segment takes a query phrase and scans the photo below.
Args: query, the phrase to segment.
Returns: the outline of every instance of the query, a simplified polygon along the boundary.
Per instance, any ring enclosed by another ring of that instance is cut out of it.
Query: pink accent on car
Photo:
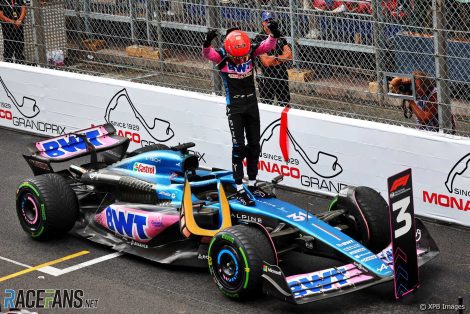
[[[66,135],[49,139],[35,143],[36,149],[42,157],[63,159],[78,155],[86,151],[86,147],[79,148],[78,145],[83,146],[82,141],[72,134]],[[109,136],[107,131],[103,126],[99,126],[83,130],[79,133],[92,135],[90,141],[94,146],[98,148],[110,146],[120,141]]]
[[[33,205],[35,213],[35,217],[33,221],[31,222],[29,223],[33,225],[37,222],[39,216],[39,212],[37,207],[36,202],[31,196],[28,196],[28,199]]]
[[[166,229],[179,221],[179,215],[174,212],[163,212],[147,211],[122,205],[111,205],[95,216],[95,220],[98,224],[115,233],[138,242],[144,243],[148,242],[157,236]]]

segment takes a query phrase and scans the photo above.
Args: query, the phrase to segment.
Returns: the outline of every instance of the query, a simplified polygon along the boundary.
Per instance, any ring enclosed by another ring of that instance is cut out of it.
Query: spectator
[[[412,72],[415,82],[415,87],[416,101],[409,101],[409,108],[415,116],[418,129],[439,132],[438,100],[437,99],[437,88],[434,80],[428,77],[427,73],[417,70]],[[397,77],[391,80],[390,85],[391,91],[397,93],[403,93],[402,90],[411,90],[411,79]],[[452,133],[455,133],[455,121],[452,115]]]
[[[9,62],[13,62],[13,57],[17,63],[24,63],[25,59],[24,52],[24,35],[23,24],[26,14],[26,6],[23,0],[3,0],[0,4],[0,21],[2,25],[2,29],[4,44],[4,61]]]
[[[347,9],[344,3],[344,1],[340,0],[314,0],[313,3],[314,9],[321,11],[329,11],[332,13],[339,13],[347,11]]]
[[[361,14],[372,14],[372,4],[371,0],[314,0],[313,5],[316,10],[325,11],[329,11],[332,13],[338,13],[347,12]],[[396,20],[401,19],[405,17],[405,10],[404,6],[400,4],[399,0],[383,0],[380,4],[382,8],[382,15],[387,18],[387,17],[391,17]]]
[[[287,63],[292,60],[292,52],[285,38],[278,38],[275,49],[265,54],[259,55],[258,60],[262,73],[262,77],[258,76],[257,79],[260,97],[263,101],[269,104],[273,104],[275,97],[281,105],[288,105],[290,102],[290,95],[287,68]],[[265,40],[271,33],[268,27],[269,23],[271,23],[276,19],[273,13],[266,11],[262,13],[262,21],[263,31],[255,37],[254,42],[255,44],[259,44]]]
[[[211,42],[218,35],[214,29],[209,31],[203,44],[203,56],[216,64],[223,80],[226,91],[227,115],[232,138],[232,160],[233,178],[237,187],[237,201],[246,206],[253,206],[254,202],[248,194],[243,185],[244,170],[242,161],[246,158],[247,162],[248,188],[253,195],[260,197],[271,197],[256,184],[260,151],[260,119],[253,72],[254,66],[254,58],[275,48],[280,32],[276,23],[272,22],[268,26],[271,35],[257,47],[252,47],[250,39],[246,33],[241,31],[236,28],[228,30],[224,42],[224,48],[215,49],[211,46]],[[248,144],[245,146],[245,133]]]

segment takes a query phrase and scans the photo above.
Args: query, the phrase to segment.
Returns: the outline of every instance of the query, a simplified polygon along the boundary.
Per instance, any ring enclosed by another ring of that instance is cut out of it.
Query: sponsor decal
[[[286,217],[296,222],[304,221],[310,219],[311,219],[315,216],[313,216],[309,214],[307,216],[307,212],[300,212],[300,211],[297,213],[292,213]]]
[[[133,246],[135,246],[147,249],[149,246],[146,244],[140,243],[133,240],[131,240],[130,244]]]
[[[295,276],[295,280],[289,281],[288,283],[295,298],[297,298],[308,295],[322,293],[327,292],[331,290],[337,290],[349,285],[348,279],[348,272],[346,268],[342,267],[337,267],[339,268],[321,271],[302,275],[303,276]]]
[[[281,155],[268,150],[268,143],[273,142],[277,150],[278,148],[279,136],[273,135],[281,129],[281,119],[277,119],[268,125],[262,132],[260,141],[261,149],[260,160],[258,166],[259,171],[290,177],[299,182],[300,185],[316,190],[320,190],[337,193],[348,185],[337,180],[333,181],[331,180],[337,177],[344,171],[338,160],[338,157],[327,152],[319,151],[314,155],[307,152],[295,138],[293,133],[286,126],[286,132],[287,136],[286,141],[290,143],[291,150],[289,152],[289,157],[286,162]]]
[[[126,89],[124,88],[119,91],[112,97],[107,106],[104,118],[107,122],[112,124],[116,127],[118,135],[127,137],[134,143],[139,144],[143,147],[168,141],[174,137],[174,132],[169,121],[146,114],[142,114],[138,108],[131,99]]]
[[[41,111],[38,106],[35,99],[29,97],[23,96],[21,104],[7,86],[7,85],[0,75],[0,83],[6,96],[0,103],[0,121],[3,121],[13,126],[27,131],[40,132],[56,136],[66,134],[66,127],[61,125],[41,120],[39,115]],[[0,92],[0,97],[3,95]]]
[[[86,143],[80,138],[72,134],[69,135],[44,141],[37,143],[38,148],[42,151],[49,157],[54,158],[87,150]],[[102,135],[100,128],[94,128],[96,129],[91,129],[85,132],[86,137],[91,144],[96,147],[100,147],[104,145],[98,138]]]
[[[440,193],[432,191],[422,190],[422,201],[425,203],[432,204],[444,208],[448,208],[466,212],[470,211],[470,170],[469,166],[470,162],[470,153],[469,153],[458,160],[453,166],[449,172],[445,181],[444,185],[448,193]]]
[[[106,215],[106,220],[107,226],[110,230],[123,236],[129,238],[137,239],[142,240],[149,240],[146,230],[148,225],[147,223],[148,215],[140,214],[136,212],[132,212],[124,210],[119,208],[107,207],[105,211]]]
[[[263,271],[267,273],[272,273],[276,275],[281,276],[282,274],[283,273],[279,270],[274,269],[266,265],[263,265]]]
[[[222,239],[226,240],[232,243],[234,242],[234,238],[226,234],[222,234]]]
[[[242,220],[250,221],[255,222],[262,224],[262,218],[253,216],[251,215],[242,214],[238,213],[233,213],[232,211],[231,217],[234,218]]]
[[[237,73],[241,73],[246,75],[250,74],[251,76],[251,72],[249,73],[244,73],[251,70],[252,68],[252,61],[250,58],[248,61],[241,64],[236,65],[229,62],[227,64],[229,71],[232,71]]]
[[[208,260],[208,255],[199,253],[197,258],[201,260]]]
[[[150,174],[156,174],[156,167],[152,165],[144,164],[139,162],[135,162],[133,165],[133,171],[141,173]]]

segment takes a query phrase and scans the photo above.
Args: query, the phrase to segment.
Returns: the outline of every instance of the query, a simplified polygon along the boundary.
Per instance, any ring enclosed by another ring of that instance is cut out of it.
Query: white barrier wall
[[[399,127],[297,110],[290,110],[288,131],[290,158],[288,164],[283,161],[279,143],[279,127],[282,108],[261,104],[262,155],[259,166],[261,179],[270,179],[282,173],[286,176],[283,184],[307,190],[335,193],[345,185],[366,185],[374,188],[386,195],[388,177],[407,168],[412,168],[413,176],[415,210],[419,215],[470,226],[470,140],[448,135],[436,134]],[[45,69],[0,63],[0,126],[54,136],[106,122],[113,123],[120,134],[130,137],[134,148],[154,143],[175,144],[192,141],[196,143],[195,152],[199,155],[201,164],[229,169],[231,165],[231,140],[225,112],[224,98],[177,90]]]

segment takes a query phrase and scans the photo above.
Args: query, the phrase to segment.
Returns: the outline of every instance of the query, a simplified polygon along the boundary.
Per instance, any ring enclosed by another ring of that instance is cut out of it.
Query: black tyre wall
[[[349,190],[346,196],[342,196],[338,197],[338,208],[344,208],[355,218],[358,231],[358,238],[355,239],[360,241],[374,253],[378,253],[390,244],[390,226],[388,205],[384,198],[376,191],[372,188],[361,186]]]
[[[78,201],[75,193],[63,177],[57,174],[46,174],[25,180],[21,183],[17,191],[16,202],[17,212],[22,228],[35,239],[40,240],[51,238],[51,237],[67,233],[74,225],[78,217]],[[29,193],[37,203],[40,212],[39,221],[35,226],[32,226],[24,219],[21,206],[21,198],[24,193]]]

